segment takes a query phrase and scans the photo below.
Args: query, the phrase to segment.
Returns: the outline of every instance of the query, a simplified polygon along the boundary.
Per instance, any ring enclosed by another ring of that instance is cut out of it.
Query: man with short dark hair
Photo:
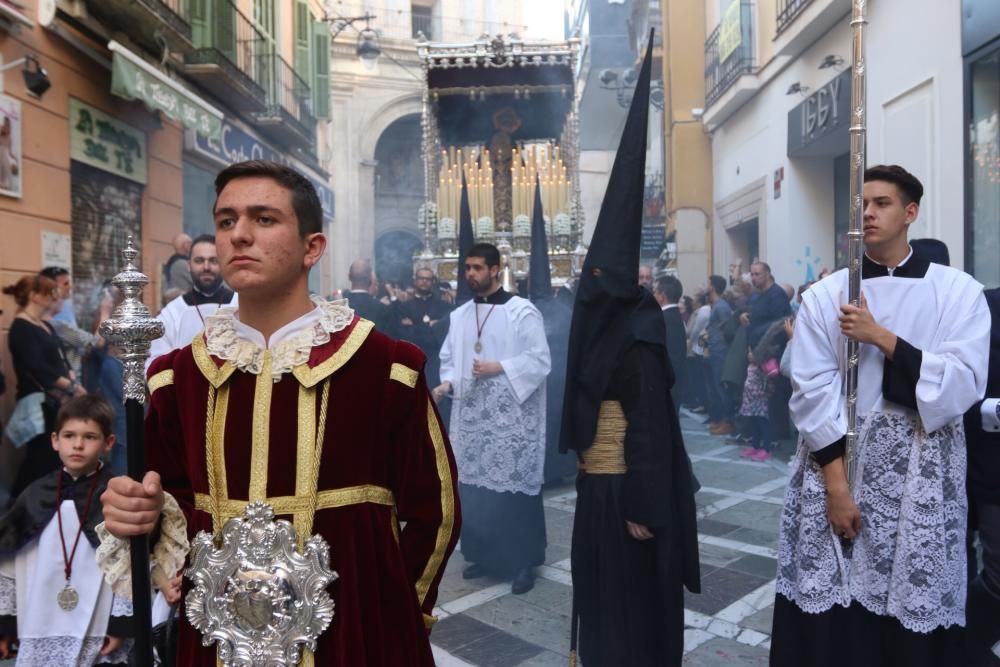
[[[964,413],[982,397],[987,383],[990,318],[982,286],[967,274],[916,255],[907,242],[907,229],[918,218],[922,184],[900,166],[878,166],[866,170],[863,194],[865,254],[863,258],[860,306],[848,303],[849,273],[844,268],[813,285],[803,296],[792,338],[790,411],[801,437],[787,488],[780,530],[771,658],[774,667],[825,665],[900,665],[930,667],[970,664],[962,658],[966,618],[966,439],[962,422]],[[844,462],[848,407],[845,393],[846,337],[859,341],[856,411],[858,474],[850,487]]]
[[[193,339],[204,330],[206,319],[223,306],[238,306],[238,301],[233,291],[224,284],[219,263],[214,235],[200,235],[192,242],[188,262],[189,270],[194,282],[189,290],[166,305],[156,317],[164,324],[164,335],[152,342],[147,367],[159,356],[191,344]]]
[[[732,308],[723,295],[727,287],[726,279],[718,274],[709,277],[706,295],[711,309],[708,325],[706,329],[707,335],[708,356],[707,380],[708,408],[710,431],[713,435],[727,435],[733,432],[733,405],[730,388],[722,384],[722,373],[729,346],[723,327],[733,316]]]
[[[475,298],[451,312],[449,331],[441,350],[441,384],[433,390],[438,399],[449,393],[453,398],[450,434],[454,441],[465,522],[461,538],[462,555],[471,564],[462,574],[467,580],[488,575],[513,579],[512,593],[526,593],[534,584],[533,568],[544,563],[546,536],[541,490],[543,480],[546,440],[546,378],[552,366],[541,314],[529,300],[508,293],[499,285],[500,254],[495,246],[480,242],[466,252],[465,278]]]
[[[666,275],[657,279],[654,284],[653,295],[662,310],[666,329],[666,348],[675,377],[671,393],[675,409],[679,409],[680,405],[679,388],[687,386],[687,335],[685,326],[677,305],[683,295],[683,286],[679,279],[671,275]]]
[[[305,651],[301,665],[434,667],[428,634],[440,579],[460,526],[454,458],[423,378],[424,355],[413,345],[389,339],[342,304],[309,295],[309,270],[320,261],[326,246],[319,199],[310,181],[287,166],[254,160],[229,167],[217,176],[214,212],[217,248],[223,277],[240,295],[239,310],[222,309],[206,319],[205,335],[155,361],[149,370],[150,411],[145,424],[148,471],[142,483],[121,476],[112,480],[102,498],[106,529],[119,538],[153,532],[158,525],[172,525],[181,511],[189,535],[203,529],[218,537],[227,519],[242,515],[247,502],[267,502],[278,516],[291,522],[301,540],[317,533],[329,544],[329,567],[340,575],[330,590],[337,611],[330,626],[318,638],[315,654]],[[180,616],[177,665],[211,667],[217,665],[216,647],[205,647],[184,614]],[[164,572],[175,573],[184,560],[164,555],[153,560]],[[109,540],[113,557],[126,557],[127,541]],[[162,517],[165,489],[181,508]]]
[[[406,300],[396,300],[390,310],[392,317],[392,334],[402,340],[406,340],[415,344],[424,352],[428,359],[425,372],[430,387],[436,387],[440,382],[440,349],[447,331],[447,317],[453,308],[439,297],[439,291],[435,289],[435,275],[431,267],[421,266],[414,271],[414,296]]]
[[[52,316],[52,320],[59,322],[63,322],[77,328],[79,327],[76,317],[74,305],[72,297],[72,282],[69,270],[63,267],[55,266],[50,266],[42,269],[40,273],[56,282],[63,304],[59,312]]]
[[[388,307],[375,298],[375,292],[377,288],[377,282],[371,262],[366,259],[357,259],[350,265],[348,276],[351,286],[346,296],[350,307],[360,316],[374,323],[376,329],[384,333],[395,333],[389,331],[390,321],[390,313]]]

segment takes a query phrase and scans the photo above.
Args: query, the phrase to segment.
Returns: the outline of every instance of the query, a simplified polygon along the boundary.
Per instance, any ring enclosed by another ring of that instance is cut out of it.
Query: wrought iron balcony
[[[264,132],[283,145],[294,145],[304,149],[310,154],[314,151],[316,132],[316,121],[311,108],[311,90],[307,82],[293,70],[290,64],[279,55],[274,53],[261,54],[257,61],[256,69],[260,74],[260,82],[265,91],[267,103],[265,109],[252,115],[255,124]]]
[[[813,0],[776,0],[777,4],[777,21],[776,34],[781,34]]]
[[[738,26],[726,26],[722,24],[716,27],[705,43],[705,77],[706,107],[709,107],[716,101],[744,74],[751,74],[756,72],[752,8],[749,0],[740,0],[740,21]],[[739,42],[734,46],[719,39],[725,26],[728,32],[725,38],[734,42],[738,31]],[[728,53],[723,53],[720,47],[720,40],[723,48],[729,49]]]
[[[105,26],[127,33],[132,40],[152,53],[160,53],[163,45],[158,41],[157,34],[163,37],[171,51],[185,53],[192,48],[192,27],[190,19],[189,0],[86,0],[87,12]]]
[[[264,36],[238,8],[233,0],[217,0],[213,3],[191,3],[199,6],[192,17],[194,49],[185,55],[185,73],[203,87],[229,103],[233,108],[243,111],[263,111],[267,105],[267,96],[263,81],[265,73],[259,64],[261,57],[269,51],[270,45]]]

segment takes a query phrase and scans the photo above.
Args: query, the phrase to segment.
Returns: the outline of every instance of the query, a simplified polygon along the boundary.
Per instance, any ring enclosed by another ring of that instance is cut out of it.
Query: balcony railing
[[[776,0],[777,4],[777,22],[776,33],[781,34],[808,5],[811,4],[812,0]]]
[[[740,0],[739,42],[731,52],[720,58],[720,35],[724,26],[720,23],[705,42],[705,78],[706,106],[710,106],[724,94],[740,76],[755,72],[755,64],[752,22],[752,8],[749,0]]]
[[[156,53],[161,52],[163,47],[160,38],[165,39],[170,50],[183,53],[191,48],[192,30],[190,11],[190,0],[87,0],[86,8],[89,13],[108,27],[126,32],[134,42]]]
[[[309,84],[295,72],[291,65],[277,53],[264,54],[258,59],[257,68],[261,75],[261,81],[267,96],[267,109],[258,116],[260,121],[267,124],[271,121],[279,119],[294,126],[300,138],[305,139],[311,144],[315,141],[316,120],[311,107],[311,90]]]
[[[232,104],[238,108],[263,108],[266,102],[266,92],[263,78],[266,73],[259,63],[263,55],[269,52],[270,45],[264,36],[238,8],[233,0],[216,0],[214,4],[202,3],[205,15],[192,15],[194,50],[185,56],[185,63],[190,74],[195,77],[204,76],[206,84],[216,92],[227,96],[233,93],[248,99],[231,99]],[[202,75],[200,70],[205,66],[213,67],[218,73],[209,72]]]

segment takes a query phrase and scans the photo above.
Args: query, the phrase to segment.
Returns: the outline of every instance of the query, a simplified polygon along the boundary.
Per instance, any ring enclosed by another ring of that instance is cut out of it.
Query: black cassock
[[[440,382],[440,349],[447,334],[449,317],[452,306],[433,295],[425,299],[415,296],[405,301],[395,301],[391,310],[391,320],[390,335],[417,345],[425,354],[427,358],[425,373],[430,388],[436,387]],[[404,324],[403,319],[408,319],[412,324]]]
[[[620,403],[627,424],[624,433],[625,474],[593,474],[581,471],[577,481],[577,499],[572,550],[573,587],[580,626],[579,653],[586,667],[658,667],[680,664],[683,653],[683,586],[696,593],[700,590],[693,480],[669,390],[672,377],[664,346],[633,339],[624,349],[603,399]],[[642,542],[627,534],[626,520],[647,526],[655,537]]]

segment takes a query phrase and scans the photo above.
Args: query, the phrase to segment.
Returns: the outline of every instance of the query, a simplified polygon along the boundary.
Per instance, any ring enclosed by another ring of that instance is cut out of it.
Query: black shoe
[[[534,585],[535,577],[532,568],[526,568],[519,571],[512,582],[511,591],[513,594],[517,595],[525,593],[531,590]]]
[[[487,576],[488,573],[485,567],[478,564],[472,564],[463,571],[462,575],[463,579],[468,580],[480,578]]]

